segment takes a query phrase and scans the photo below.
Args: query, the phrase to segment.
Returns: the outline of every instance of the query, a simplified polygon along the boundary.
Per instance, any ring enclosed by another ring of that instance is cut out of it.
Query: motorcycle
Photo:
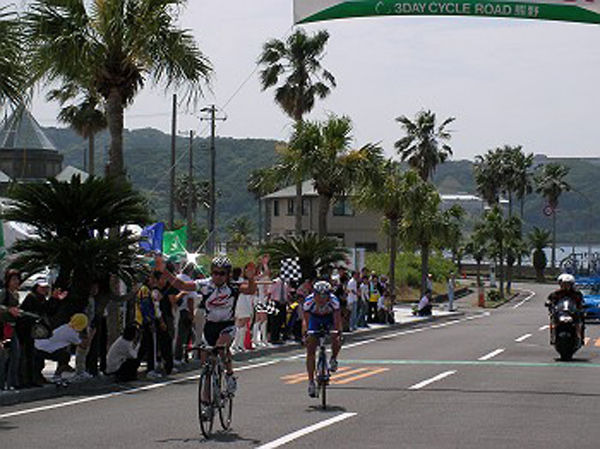
[[[570,298],[562,298],[553,305],[549,305],[551,324],[550,330],[551,334],[551,342],[559,354],[562,361],[570,361],[577,350],[581,348],[582,342],[577,329],[577,326],[580,321],[579,314],[575,301]]]

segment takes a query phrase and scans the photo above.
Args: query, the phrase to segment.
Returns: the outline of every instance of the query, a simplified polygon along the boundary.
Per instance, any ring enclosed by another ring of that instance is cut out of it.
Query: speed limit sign
[[[554,208],[552,206],[548,205],[546,205],[543,210],[544,215],[548,216],[552,216],[554,212]]]

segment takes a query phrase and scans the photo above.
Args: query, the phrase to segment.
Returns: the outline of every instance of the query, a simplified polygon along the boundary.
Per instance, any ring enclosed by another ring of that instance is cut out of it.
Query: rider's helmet
[[[572,286],[575,282],[575,279],[573,275],[566,273],[562,273],[564,274],[559,275],[558,279],[557,279],[559,284],[572,284]]]
[[[217,256],[212,259],[211,266],[211,268],[222,268],[226,270],[226,271],[230,271],[232,267],[232,264],[229,258],[225,256]]]
[[[320,295],[326,295],[330,293],[331,289],[331,285],[326,281],[319,281],[314,284],[313,288],[314,292]]]

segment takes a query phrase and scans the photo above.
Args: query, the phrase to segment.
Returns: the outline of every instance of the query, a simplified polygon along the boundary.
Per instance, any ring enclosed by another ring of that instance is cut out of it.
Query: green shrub
[[[496,302],[501,300],[501,298],[500,291],[496,289],[491,289],[493,290],[489,290],[487,294],[487,300],[491,302]]]

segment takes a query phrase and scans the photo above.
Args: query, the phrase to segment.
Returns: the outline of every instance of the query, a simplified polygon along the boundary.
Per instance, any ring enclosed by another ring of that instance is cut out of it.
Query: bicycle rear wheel
[[[328,381],[327,370],[327,364],[325,352],[320,350],[318,363],[317,368],[317,375],[319,394],[321,397],[321,404],[323,409],[326,409],[327,405],[327,385]]]
[[[205,368],[200,376],[198,392],[198,417],[201,431],[205,438],[210,438],[213,428],[215,411],[212,399],[212,393],[211,370]],[[203,401],[203,398],[207,398],[207,401]]]
[[[223,430],[229,430],[231,426],[232,419],[233,403],[233,396],[227,392],[227,388],[226,384],[225,377],[221,371],[218,375],[219,395],[220,395],[219,402],[219,417]]]

